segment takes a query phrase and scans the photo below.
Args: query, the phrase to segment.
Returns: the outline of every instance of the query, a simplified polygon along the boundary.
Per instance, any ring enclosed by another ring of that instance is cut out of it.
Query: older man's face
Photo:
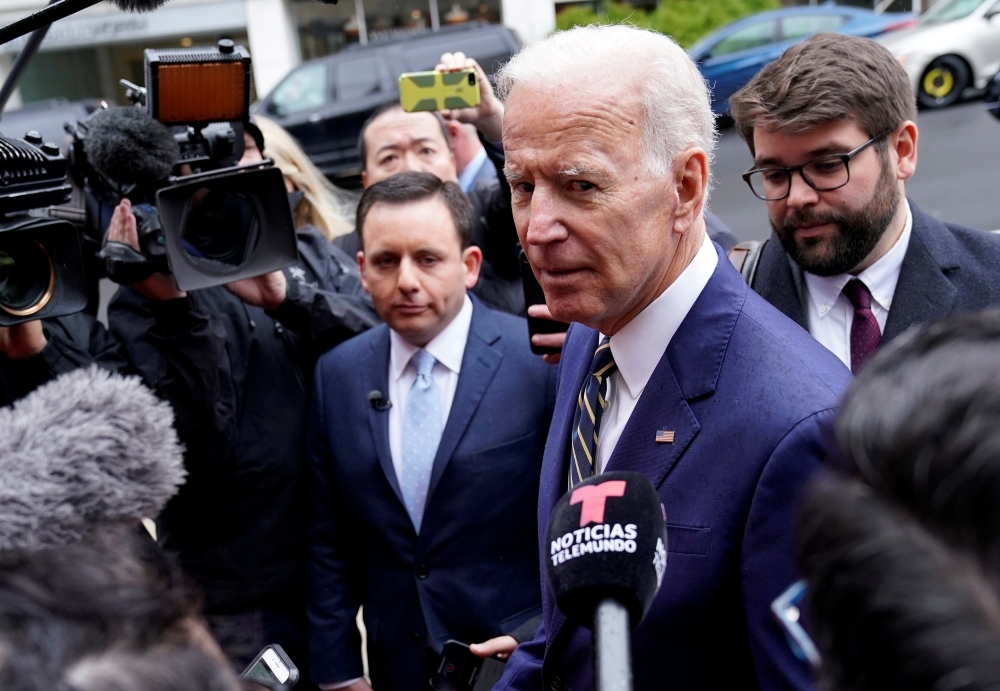
[[[677,237],[671,230],[678,196],[670,180],[651,180],[644,174],[641,147],[642,106],[633,90],[623,88],[616,93],[593,93],[587,90],[565,90],[556,98],[551,91],[519,85],[512,90],[506,105],[504,136],[507,175],[511,182],[513,214],[519,238],[546,296],[548,306],[556,319],[581,322],[609,334],[636,305],[647,299],[652,286],[662,279],[676,250]]]

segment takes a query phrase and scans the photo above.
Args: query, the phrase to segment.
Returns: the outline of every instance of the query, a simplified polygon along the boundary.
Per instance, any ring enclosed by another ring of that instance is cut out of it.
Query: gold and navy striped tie
[[[570,481],[572,486],[596,474],[596,459],[601,417],[607,406],[608,379],[617,368],[611,350],[609,337],[604,337],[596,350],[588,375],[580,392],[573,430]]]

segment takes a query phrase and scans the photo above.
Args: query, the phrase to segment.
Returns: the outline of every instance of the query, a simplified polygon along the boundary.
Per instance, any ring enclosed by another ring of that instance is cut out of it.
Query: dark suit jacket
[[[1000,305],[1000,235],[942,222],[921,211],[911,202],[913,221],[910,243],[905,255],[883,335],[883,345],[910,327],[952,314],[967,312]],[[763,248],[753,285],[755,291],[808,331],[808,324],[803,271],[787,255],[776,237],[772,237]]]
[[[323,684],[362,676],[360,640],[354,619],[363,604],[372,684],[381,691],[425,691],[428,682],[424,670],[425,645],[439,649],[449,637],[471,644],[510,632],[540,612],[539,575],[535,511],[542,454],[554,399],[555,370],[530,352],[526,322],[520,318],[490,310],[473,297],[474,310],[458,386],[433,467],[429,497],[419,538],[404,506],[389,450],[388,413],[374,410],[367,396],[373,390],[388,391],[389,329],[380,325],[325,354],[318,363],[308,431],[308,452],[313,474],[311,487],[309,619],[314,680]]]
[[[667,515],[669,555],[665,577],[649,613],[632,636],[634,680],[636,690],[684,689],[688,690],[809,689],[813,686],[808,666],[796,659],[769,608],[773,600],[798,578],[792,555],[793,517],[800,489],[827,454],[829,430],[840,395],[850,381],[850,373],[833,355],[749,289],[721,251],[718,266],[657,365],[612,454],[606,470],[633,470],[645,474],[657,489]],[[568,623],[543,583],[544,620],[535,639],[518,647],[496,689],[585,691],[594,688],[591,632]],[[543,529],[554,506],[566,490],[573,408],[597,344],[596,331],[574,324],[566,342],[559,373],[556,407],[545,450],[538,510],[541,559],[547,552]],[[674,443],[655,443],[656,431],[663,428],[675,430]]]

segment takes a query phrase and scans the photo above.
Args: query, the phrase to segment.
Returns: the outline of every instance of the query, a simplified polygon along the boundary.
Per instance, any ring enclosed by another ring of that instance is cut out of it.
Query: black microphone
[[[6,43],[98,3],[101,0],[58,0],[48,6],[35,12],[0,29],[0,44]],[[150,12],[162,6],[167,0],[111,0],[121,11],[130,12]]]
[[[368,399],[373,409],[380,412],[388,411],[392,407],[392,403],[378,390],[374,390],[368,393]]]
[[[629,691],[632,687],[629,629],[637,626],[651,606],[665,572],[667,535],[664,510],[652,485],[645,476],[633,472],[615,471],[592,477],[577,485],[559,500],[549,520],[546,537],[549,547],[546,564],[547,577],[559,608],[574,623],[594,630],[596,688],[600,691]]]
[[[146,184],[166,179],[180,155],[180,148],[169,128],[156,120],[145,110],[133,107],[116,107],[99,111],[86,121],[86,135],[84,141],[84,150],[88,160],[97,172],[116,183],[123,185]]]

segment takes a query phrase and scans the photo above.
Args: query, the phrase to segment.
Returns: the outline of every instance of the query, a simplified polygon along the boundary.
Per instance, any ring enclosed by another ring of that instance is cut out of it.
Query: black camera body
[[[68,315],[82,310],[87,305],[88,293],[78,232],[70,222],[28,212],[67,202],[72,189],[67,182],[67,162],[54,144],[44,143],[36,132],[29,132],[23,140],[0,135],[0,267],[0,328],[32,320]]]

